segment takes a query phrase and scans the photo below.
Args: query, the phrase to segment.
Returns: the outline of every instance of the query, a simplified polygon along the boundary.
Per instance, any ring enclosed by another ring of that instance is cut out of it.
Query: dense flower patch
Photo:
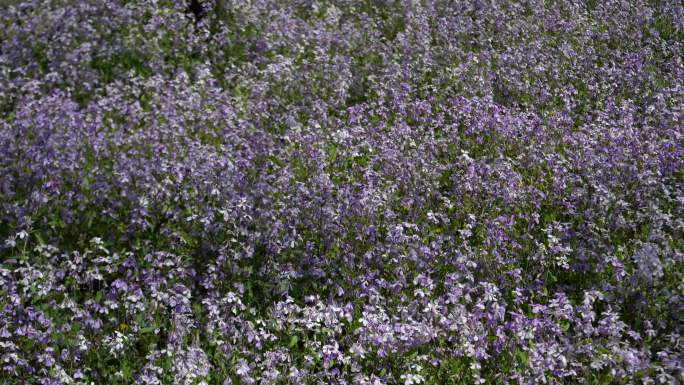
[[[677,384],[684,378],[684,6],[677,0],[590,1],[192,0],[9,0],[0,4],[0,383],[9,384]]]

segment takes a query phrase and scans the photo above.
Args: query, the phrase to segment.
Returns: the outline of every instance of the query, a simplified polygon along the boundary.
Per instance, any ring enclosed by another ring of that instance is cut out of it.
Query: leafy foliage
[[[684,258],[683,6],[678,1],[308,1],[26,0],[0,6],[0,382],[10,384],[532,384],[670,384],[682,382]]]

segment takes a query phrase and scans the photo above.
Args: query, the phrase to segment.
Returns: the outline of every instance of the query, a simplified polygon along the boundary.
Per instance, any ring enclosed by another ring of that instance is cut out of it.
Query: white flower
[[[420,375],[416,374],[404,374],[399,377],[404,381],[404,385],[410,385],[423,383],[424,381],[424,377]]]
[[[240,360],[239,364],[238,362],[235,372],[241,377],[246,376],[250,373],[251,370],[247,364],[248,363],[244,360]]]

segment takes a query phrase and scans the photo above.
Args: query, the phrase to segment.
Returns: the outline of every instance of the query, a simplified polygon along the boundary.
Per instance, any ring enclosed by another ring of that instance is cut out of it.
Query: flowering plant
[[[22,0],[0,7],[0,382],[8,384],[632,384],[675,384],[684,380],[682,329],[684,322],[684,6],[678,1],[531,1],[207,0]]]

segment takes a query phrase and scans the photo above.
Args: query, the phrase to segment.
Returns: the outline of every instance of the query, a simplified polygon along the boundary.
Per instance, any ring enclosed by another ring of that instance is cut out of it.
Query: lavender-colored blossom
[[[677,1],[471,1],[190,1],[21,0],[0,9],[0,383],[260,384],[623,383],[673,384],[682,381],[684,286],[684,59],[684,7]]]

